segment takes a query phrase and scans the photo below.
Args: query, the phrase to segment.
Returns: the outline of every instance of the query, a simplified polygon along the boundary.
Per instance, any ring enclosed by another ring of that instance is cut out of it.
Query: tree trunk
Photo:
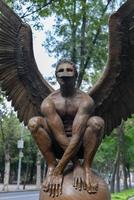
[[[86,68],[87,70],[87,66],[90,66],[91,58],[92,52],[93,54],[95,44],[96,44],[98,39],[101,32],[101,22],[100,25],[99,25],[95,35],[93,36],[91,48],[89,50],[86,54],[86,59],[84,59],[84,64],[83,66],[83,62],[80,67],[80,72],[78,78],[77,87],[79,88],[81,85],[83,78],[83,77],[85,73]],[[86,6],[86,0],[84,0],[83,6],[84,10],[83,8],[84,13],[83,16],[83,20],[84,24],[82,25],[83,27],[81,28],[87,28],[83,26],[87,25],[86,24],[86,10],[84,4],[84,2]],[[109,0],[104,8],[102,12],[102,16],[100,18],[100,22],[103,19],[104,15],[106,12],[108,8],[108,7],[112,0]],[[84,48],[82,49],[86,48],[85,43],[86,45],[85,40],[82,48]]]
[[[44,162],[43,175],[43,181],[45,179],[47,171],[47,164],[45,160]]]
[[[35,178],[34,180],[35,176],[35,167],[36,159],[34,158],[32,158],[32,162],[33,161],[30,167],[30,172],[29,183],[35,183]]]
[[[117,165],[118,157],[118,152],[117,152],[115,161],[114,162],[112,175],[111,179],[110,188],[112,189],[110,189],[113,194],[115,190],[115,178]]]
[[[39,189],[41,185],[41,154],[39,150],[37,153],[36,169],[36,187]]]
[[[29,169],[29,164],[27,162],[26,170],[24,178],[23,187],[23,189],[24,191],[26,186],[27,180]]]
[[[83,16],[82,17],[81,35],[81,40],[80,55],[80,74],[83,74],[85,59],[86,41],[85,42],[86,37],[85,39],[86,29],[87,15],[86,6],[86,2],[87,4],[86,0],[83,0],[82,9]],[[79,75],[77,85],[78,89],[80,86],[82,81],[81,78],[83,78],[83,77]]]
[[[10,174],[10,158],[9,151],[8,148],[5,152],[5,163],[4,178],[4,182],[3,191],[8,191],[9,180]]]
[[[116,192],[120,192],[120,158],[118,156],[117,162],[116,175]]]
[[[124,189],[128,189],[128,184],[127,180],[128,176],[125,164],[123,165],[123,169],[124,181],[124,185],[123,183]]]
[[[130,169],[129,164],[125,167],[127,167],[127,171],[129,180],[129,188],[133,187],[132,186],[131,181]]]
[[[71,59],[75,64],[77,62],[76,55],[76,36],[77,26],[75,21],[75,19],[71,25],[72,29],[71,27],[72,31],[72,48],[71,55]],[[74,20],[76,16],[76,1],[74,1],[74,6],[73,10]]]
[[[123,172],[123,189],[128,189],[127,176],[126,160],[126,156],[125,143],[125,139],[124,126],[124,122],[123,120],[121,124],[118,128],[119,140],[120,151],[121,157],[121,161]]]

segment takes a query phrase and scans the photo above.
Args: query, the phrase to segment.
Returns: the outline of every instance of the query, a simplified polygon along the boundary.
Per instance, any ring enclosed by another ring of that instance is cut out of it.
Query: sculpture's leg
[[[45,119],[41,117],[35,117],[31,119],[30,120],[28,126],[32,134],[32,135],[36,142],[47,163],[48,165],[47,173],[46,176],[45,180],[43,184],[44,186],[44,190],[48,190],[51,177],[54,169],[56,165],[57,164],[56,159],[52,151],[52,146],[50,136],[49,138],[50,131],[47,125],[47,123]]]
[[[98,183],[96,182],[94,174],[92,172],[91,167],[93,159],[98,148],[101,142],[103,136],[104,122],[102,118],[98,117],[92,117],[88,120],[87,127],[87,128],[85,132],[83,141],[84,151],[84,161],[83,165],[85,176],[86,190],[90,193],[96,193],[98,189]]]

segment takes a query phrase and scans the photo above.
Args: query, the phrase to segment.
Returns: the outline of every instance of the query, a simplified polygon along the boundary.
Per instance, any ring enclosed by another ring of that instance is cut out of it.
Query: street
[[[0,193],[0,200],[25,200],[23,199],[28,200],[38,200],[39,198],[39,191],[27,191],[23,192],[8,192],[4,193],[6,192]]]

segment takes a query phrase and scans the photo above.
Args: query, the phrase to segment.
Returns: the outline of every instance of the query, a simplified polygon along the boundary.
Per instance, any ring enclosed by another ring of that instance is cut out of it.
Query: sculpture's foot
[[[42,189],[43,187],[44,192],[46,192],[50,195],[48,196],[54,197],[56,196],[57,197],[62,194],[62,185],[63,177],[62,173],[61,175],[54,175],[54,172],[55,166],[50,166],[52,167],[48,167],[48,169],[47,174],[43,183]]]
[[[85,179],[86,189],[89,194],[96,193],[97,193],[98,189],[98,182],[95,175],[92,171],[91,168],[87,167],[85,167],[84,170],[85,175]]]
[[[85,179],[83,167],[80,166],[80,164],[77,164],[74,169],[73,174],[73,187],[77,190],[81,191],[82,189],[86,189],[85,184]]]

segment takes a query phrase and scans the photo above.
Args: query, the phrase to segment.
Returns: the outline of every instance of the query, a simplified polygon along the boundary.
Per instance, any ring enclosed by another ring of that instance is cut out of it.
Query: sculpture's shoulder
[[[61,95],[59,88],[58,90],[56,90],[49,95],[43,100],[42,104],[50,102],[52,103],[53,102],[55,98],[59,98]]]
[[[76,97],[79,99],[80,98],[82,104],[88,104],[94,106],[94,101],[91,96],[90,96],[85,92],[81,91],[83,90],[77,89]]]
[[[61,96],[60,94],[60,90],[57,90],[53,92],[48,96],[44,99],[41,105],[41,112],[44,112],[44,110],[53,108],[54,104],[55,104],[55,100]]]

